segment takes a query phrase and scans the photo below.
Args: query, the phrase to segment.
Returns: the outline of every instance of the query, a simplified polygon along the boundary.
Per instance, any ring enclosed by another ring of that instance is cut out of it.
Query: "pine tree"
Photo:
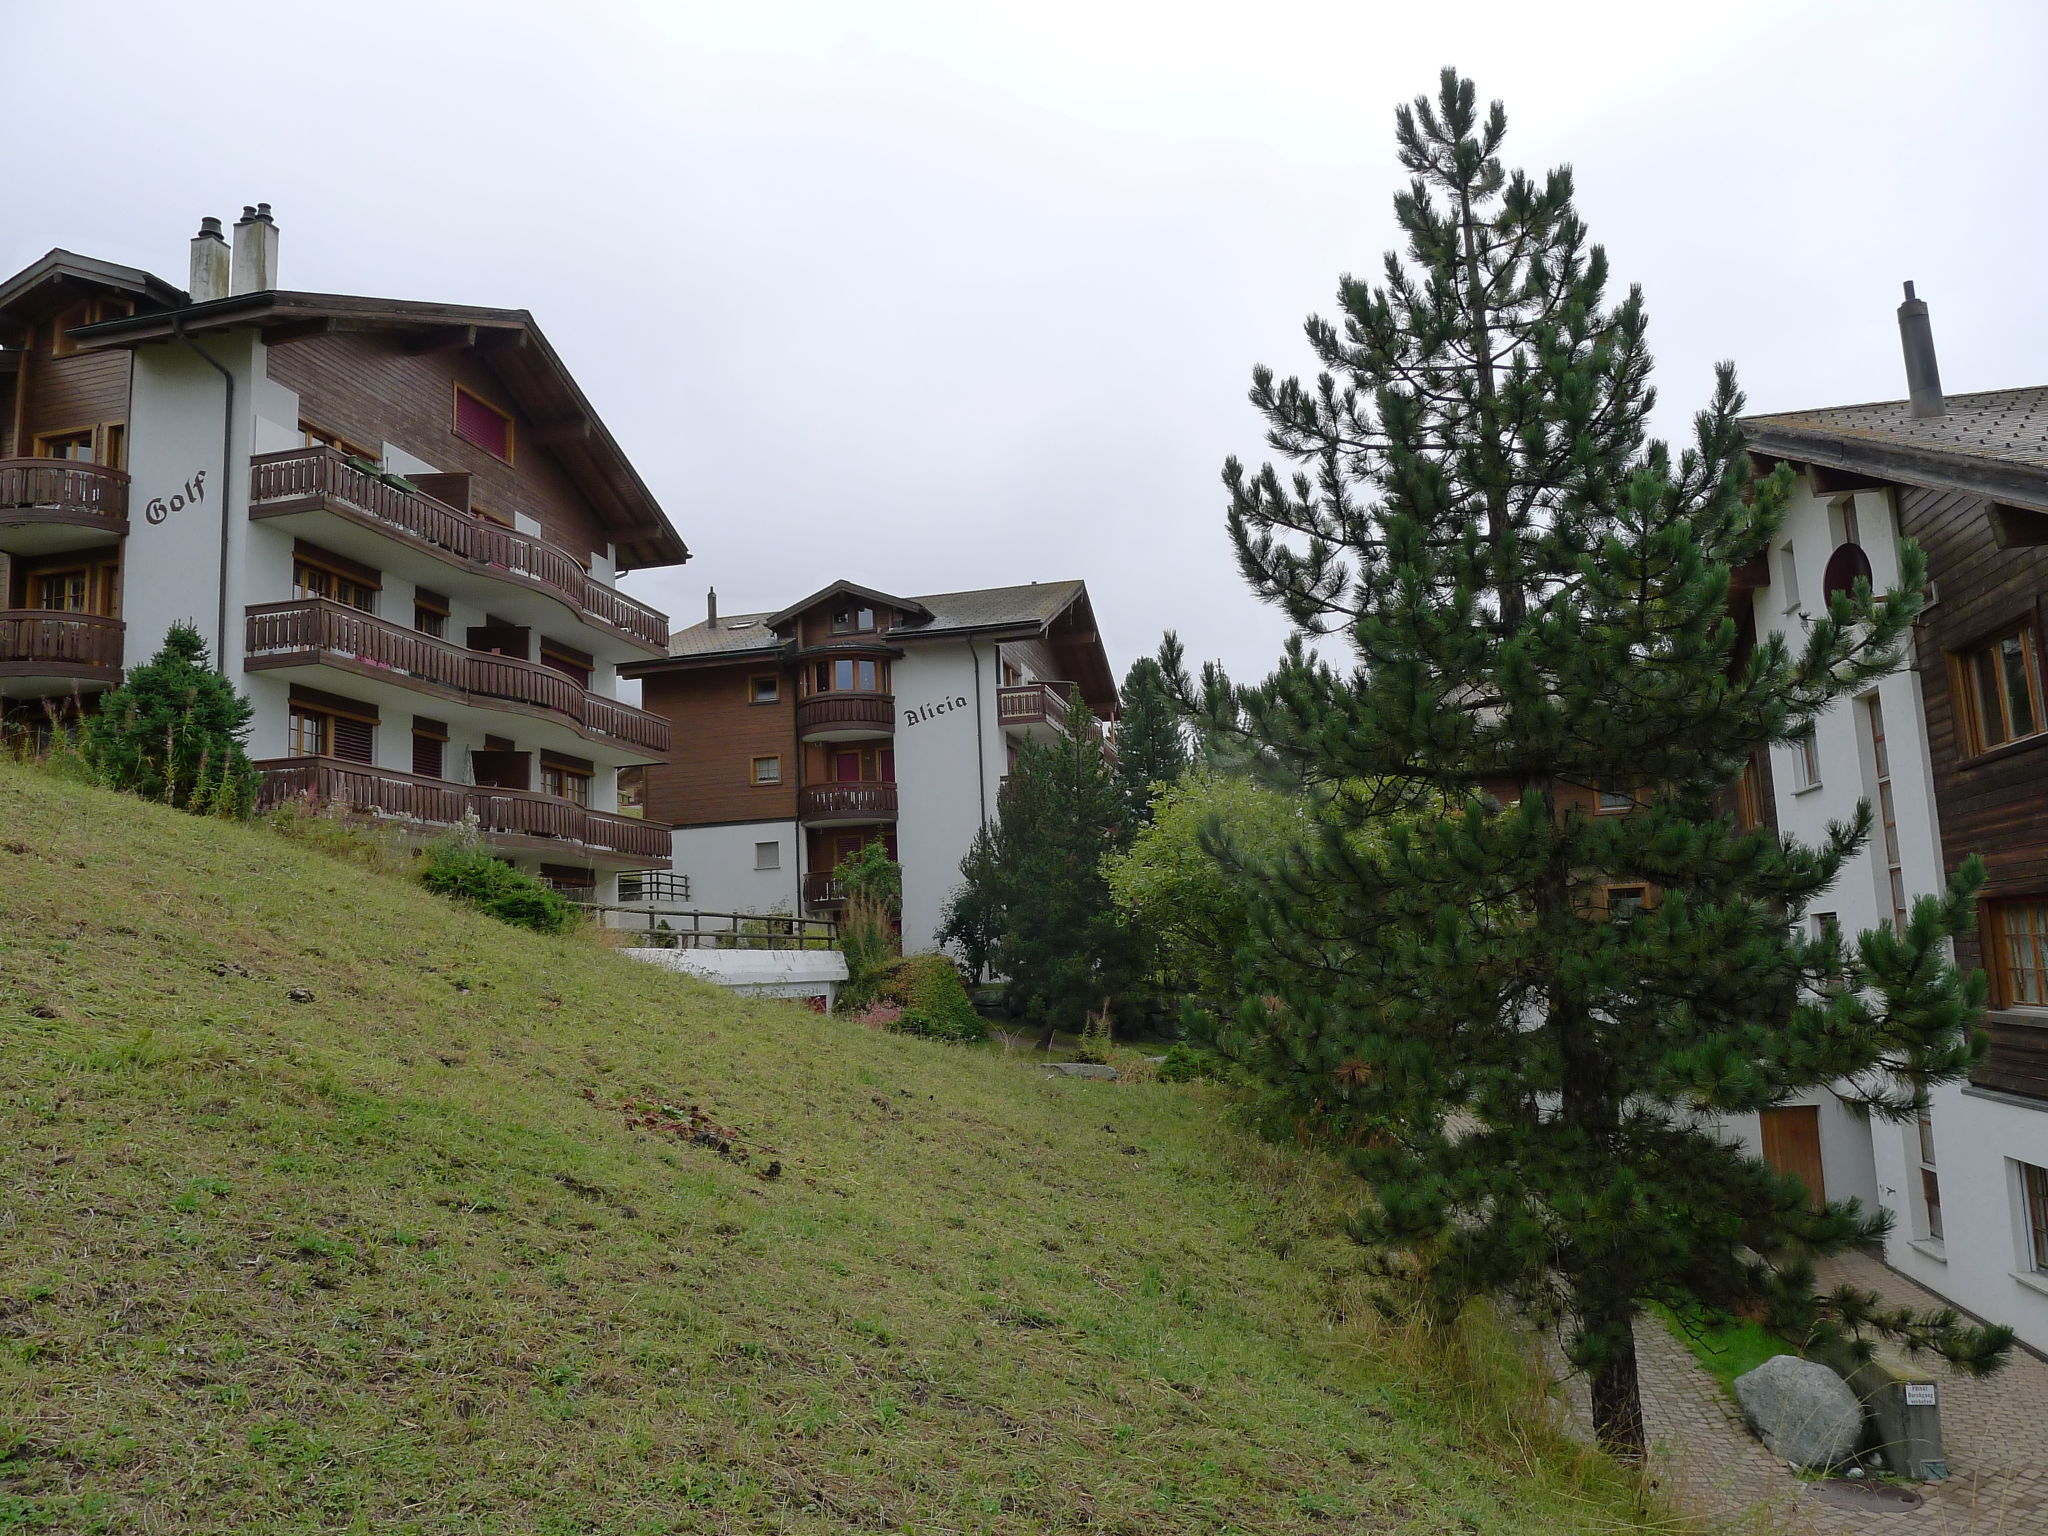
[[[1151,823],[1151,801],[1157,786],[1176,783],[1188,769],[1190,758],[1186,728],[1155,658],[1143,657],[1132,663],[1120,691],[1116,736],[1116,767],[1135,824]]]
[[[1589,1374],[1599,1440],[1629,1458],[1644,1448],[1632,1323],[1646,1303],[1763,1313],[1781,1331],[1879,1327],[1983,1371],[2003,1358],[2008,1331],[1960,1327],[1954,1313],[1885,1313],[1853,1290],[1816,1297],[1811,1258],[1873,1239],[1885,1222],[1850,1201],[1813,1209],[1803,1188],[1728,1145],[1711,1117],[1753,1112],[1827,1085],[1886,1120],[1910,1117],[1930,1084],[1962,1076],[1976,1060],[1983,979],[1953,969],[1945,941],[1969,921],[1975,869],[1916,905],[1904,931],[1807,937],[1803,914],[1868,837],[1868,807],[1812,849],[1737,824],[1716,802],[1753,753],[1795,739],[1819,713],[1894,669],[1922,598],[1924,559],[1902,544],[1900,589],[1836,594],[1796,647],[1775,636],[1746,646],[1730,614],[1731,571],[1767,550],[1790,493],[1789,469],[1751,479],[1732,368],[1723,364],[1690,446],[1676,456],[1645,432],[1653,397],[1640,292],[1609,305],[1606,260],[1575,213],[1568,169],[1537,179],[1502,168],[1503,108],[1478,113],[1473,85],[1446,69],[1438,97],[1397,111],[1398,155],[1413,179],[1394,201],[1408,252],[1388,255],[1379,285],[1343,278],[1340,323],[1312,317],[1305,330],[1322,370],[1310,383],[1257,369],[1251,395],[1290,474],[1227,463],[1228,528],[1246,580],[1299,631],[1270,679],[1241,689],[1212,664],[1196,686],[1170,636],[1161,663],[1185,706],[1314,787],[1322,834],[1263,873],[1259,940],[1244,951],[1246,1001],[1218,1039],[1323,1129],[1371,1189],[1356,1235],[1416,1258],[1438,1315],[1481,1293],[1504,1297],[1561,1332],[1569,1360]],[[1593,817],[1585,807],[1600,790],[1634,797],[1631,815]],[[1344,670],[1318,659],[1317,636],[1353,653]],[[1642,908],[1608,899],[1617,885],[1650,892]],[[1384,839],[1347,836],[1379,819]]]
[[[148,663],[131,671],[122,685],[105,694],[81,731],[81,755],[103,784],[200,813],[245,814],[254,806],[259,778],[244,749],[253,708],[210,663],[205,641],[194,627],[177,623],[169,628],[163,647]]]
[[[972,964],[984,963],[1006,979],[1012,1000],[1041,1023],[1040,1047],[1048,1050],[1058,1029],[1079,1032],[1089,1014],[1113,1006],[1129,985],[1137,963],[1134,937],[1118,916],[1103,870],[1104,859],[1126,843],[1131,825],[1123,787],[1107,757],[1097,723],[1075,693],[1068,708],[1065,734],[1049,744],[1025,743],[1003,789],[997,820],[978,837],[962,864],[963,882],[949,902],[940,942],[960,944]]]

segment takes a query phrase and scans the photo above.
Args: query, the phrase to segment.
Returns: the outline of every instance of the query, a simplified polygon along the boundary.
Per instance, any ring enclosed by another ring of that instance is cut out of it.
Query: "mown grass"
[[[1244,1143],[1200,1088],[1058,1080],[995,1052],[963,1052],[727,995],[578,941],[524,935],[262,829],[208,823],[9,766],[0,770],[0,1531],[489,1533],[824,1532],[1592,1532],[1640,1527],[1626,1482],[1540,1422],[1540,1394],[1497,1334],[1468,1334],[1464,1360],[1375,1319],[1358,1253],[1332,1234],[1333,1195],[1313,1165]],[[637,1127],[612,1105],[627,1100],[687,1104],[775,1152],[782,1175]]]
[[[1730,1401],[1735,1401],[1734,1381],[1775,1356],[1798,1351],[1757,1323],[1735,1320],[1710,1324],[1697,1314],[1684,1315],[1660,1305],[1652,1309],[1662,1324],[1670,1330],[1718,1383]]]

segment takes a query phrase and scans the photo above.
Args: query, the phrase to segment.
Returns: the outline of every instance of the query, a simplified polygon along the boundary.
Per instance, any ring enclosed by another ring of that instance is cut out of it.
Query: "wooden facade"
[[[679,825],[710,825],[795,819],[799,781],[794,689],[780,673],[778,659],[773,656],[690,669],[649,671],[642,680],[642,706],[670,724],[671,760],[645,769],[645,809],[650,818]],[[753,760],[772,756],[781,759],[780,781],[770,786],[753,783]],[[776,676],[780,684],[774,702],[754,703],[750,683],[755,676]]]

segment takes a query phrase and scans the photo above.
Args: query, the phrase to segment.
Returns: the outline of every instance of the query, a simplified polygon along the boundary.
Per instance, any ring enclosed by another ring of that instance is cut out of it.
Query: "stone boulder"
[[[1115,1080],[1118,1075],[1114,1067],[1103,1064],[1067,1062],[1046,1064],[1046,1069],[1062,1076]]]
[[[1823,1469],[1852,1460],[1861,1441],[1864,1427],[1862,1408],[1856,1396],[1834,1371],[1820,1363],[1789,1355],[1778,1355],[1734,1381],[1735,1395],[1749,1424],[1775,1455],[1802,1468]]]

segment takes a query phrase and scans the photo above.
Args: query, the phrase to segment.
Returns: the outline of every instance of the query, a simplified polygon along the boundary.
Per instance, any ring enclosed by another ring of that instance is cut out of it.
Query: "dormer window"
[[[833,634],[868,632],[876,629],[876,616],[874,608],[847,606],[834,612],[831,628]]]

